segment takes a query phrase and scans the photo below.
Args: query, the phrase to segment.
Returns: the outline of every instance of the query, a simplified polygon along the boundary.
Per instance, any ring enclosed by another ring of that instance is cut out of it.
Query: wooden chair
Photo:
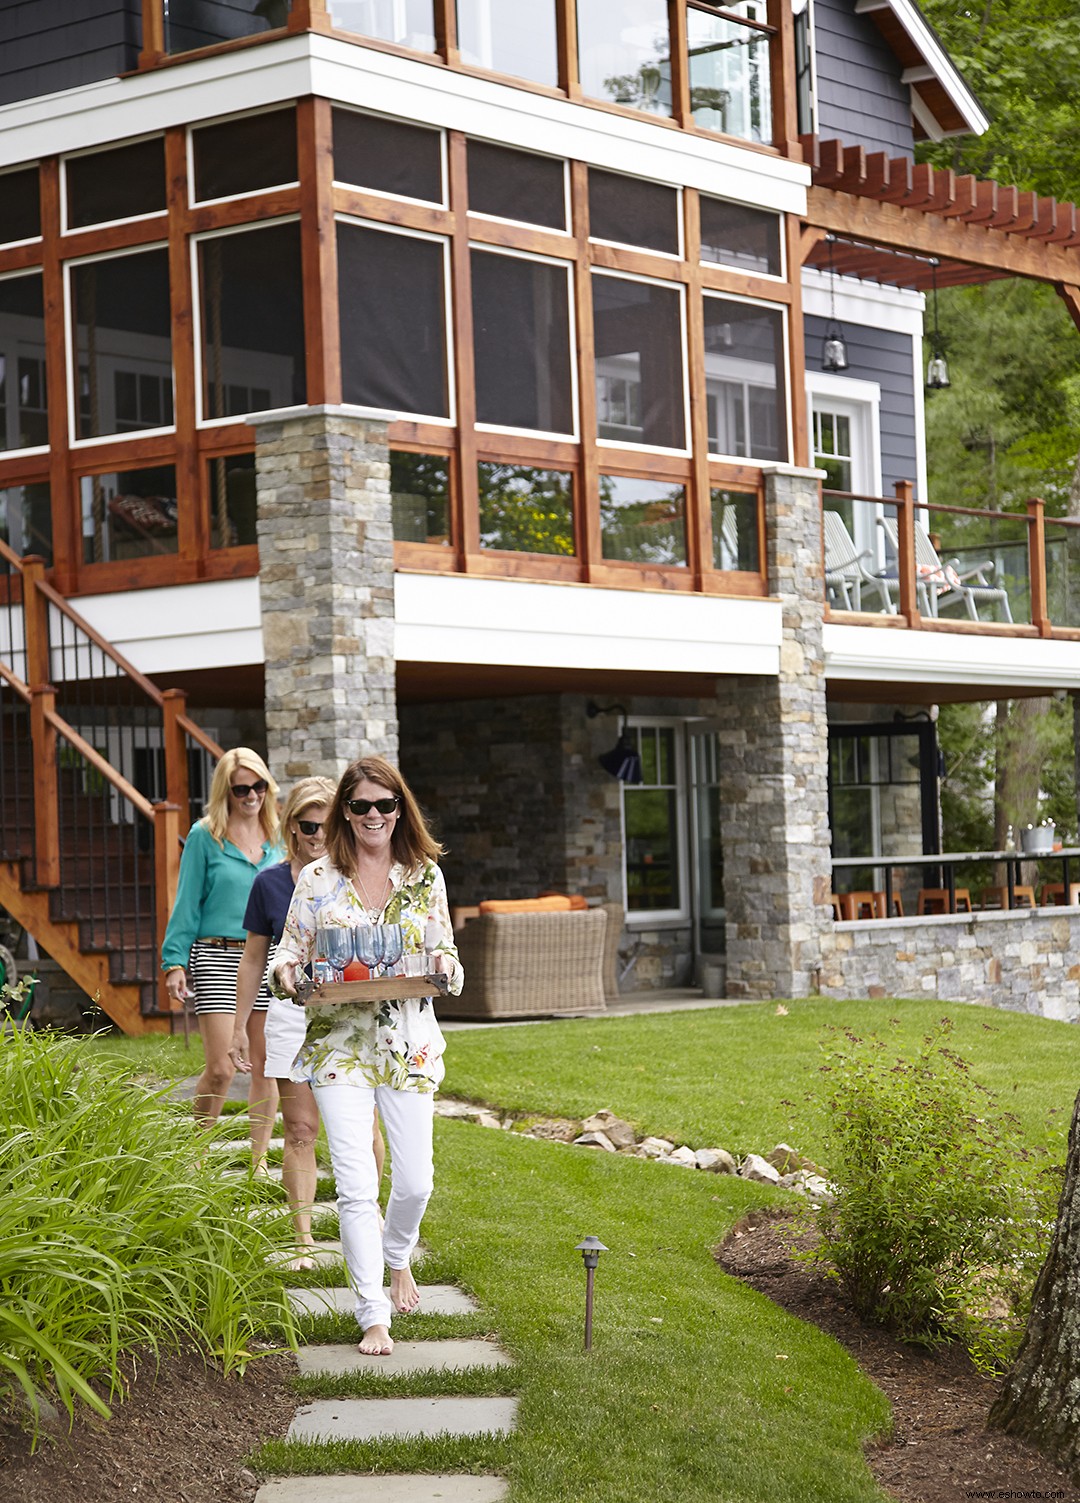
[[[845,918],[842,896],[835,893],[830,893],[829,900],[832,909],[834,921],[841,921]]]
[[[883,613],[896,614],[897,606],[890,591],[898,590],[898,583],[872,573],[865,561],[871,558],[870,550],[858,551],[840,514],[827,509],[823,513],[823,527],[825,550],[825,582],[830,605],[846,611],[861,611],[863,607],[862,597],[864,588],[876,593],[880,602],[873,607]]]
[[[1044,883],[1040,889],[1039,900],[1039,906],[1056,906],[1065,905],[1065,888],[1063,883]],[[1080,905],[1080,882],[1070,882],[1069,889],[1068,906],[1074,906]]]
[[[867,918],[871,919],[884,917],[884,904],[883,895],[869,890],[858,890],[839,895],[844,918],[851,921]]]
[[[982,909],[1004,909],[1009,907],[1007,884],[1000,886],[993,886],[983,889],[981,896],[981,905]],[[1014,884],[1013,901],[1011,905],[1012,909],[1023,908],[1033,909],[1036,905],[1033,887],[1026,884]]]
[[[1011,624],[1013,620],[1007,589],[991,584],[989,577],[995,570],[994,561],[987,559],[973,566],[963,567],[958,557],[943,563],[923,525],[917,520],[914,524],[918,598],[922,614],[937,617],[941,608],[956,604],[963,604],[971,621],[979,621],[978,603],[997,605],[1005,621]],[[883,517],[878,520],[893,550],[899,553],[898,528],[895,518]]]
[[[947,888],[923,888],[919,890],[917,910],[919,916],[949,913],[949,893]],[[952,912],[964,911],[972,913],[972,904],[969,889],[957,887],[954,893],[955,905]]]

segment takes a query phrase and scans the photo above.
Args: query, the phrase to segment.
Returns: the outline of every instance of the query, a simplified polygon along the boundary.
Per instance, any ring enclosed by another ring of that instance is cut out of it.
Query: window
[[[0,538],[14,551],[21,556],[32,554],[40,555],[49,566],[53,563],[50,494],[49,484],[43,482],[0,487]]]
[[[471,255],[477,421],[487,424],[565,434],[575,432],[570,330],[569,268],[564,264],[473,249]]]
[[[177,553],[177,510],[175,467],[169,465],[107,474],[82,476],[80,490],[84,564],[106,562]]]
[[[592,278],[597,397],[598,437],[614,442],[680,449],[685,448],[686,430],[681,292],[677,287],[594,272]]]
[[[621,785],[623,794],[625,875],[628,915],[679,917],[686,911],[684,863],[685,837],[681,727],[659,723],[630,724],[628,732],[641,758],[643,779],[640,785]]]
[[[168,0],[165,10],[165,48],[168,53],[174,54],[283,27],[287,24],[291,7],[290,0],[240,0],[240,2],[207,4],[205,0]]]
[[[579,67],[582,91],[587,95],[651,112],[669,115],[671,111],[670,43],[667,0],[577,0]]]
[[[251,412],[303,404],[306,399],[306,381],[299,223],[287,222],[203,237],[198,243],[202,420],[239,417]]]
[[[778,276],[782,274],[780,219],[778,215],[742,205],[702,196],[700,200],[701,261],[720,263],[751,272]]]
[[[478,466],[480,533],[481,546],[488,548],[538,554],[573,555],[575,551],[573,529],[573,479],[569,472],[482,461]]]
[[[172,425],[172,359],[169,290],[168,251],[163,247],[72,264],[70,269],[71,309],[77,388],[75,437],[81,439]],[[140,407],[140,387],[158,391],[156,402],[148,395]]]
[[[328,0],[332,23],[335,27],[357,34],[387,41],[416,50],[435,52],[435,37],[433,0]]]
[[[45,376],[45,336],[42,273],[0,278],[0,451],[48,445],[47,390]]]
[[[601,475],[599,485],[603,558],[663,566],[686,566],[685,518],[685,486],[633,477]]]
[[[786,388],[784,378],[783,316],[779,310],[708,295],[704,298],[705,326],[705,357],[709,444],[710,453],[766,460],[787,458]]]
[[[394,540],[449,546],[450,542],[450,460],[446,456],[390,450],[390,485]]]
[[[336,180],[375,192],[440,204],[444,204],[441,132],[403,122],[344,109],[333,109],[334,176]]]
[[[834,724],[829,727],[829,808],[833,858],[892,857],[919,851],[929,854],[940,849],[937,780],[938,755],[935,726],[928,720],[903,729],[886,724]],[[847,890],[882,887],[883,880],[870,861],[865,868],[846,869],[836,877]],[[921,877],[916,869],[909,878],[912,887],[902,895],[913,904]]]
[[[817,131],[816,114],[816,94],[814,74],[815,45],[812,0],[793,0],[795,69],[797,112],[797,129],[799,134],[813,134]]]
[[[558,85],[558,67],[554,0],[465,0],[457,0],[458,44],[463,63],[554,86]]]
[[[12,243],[41,237],[39,177],[38,167],[34,166],[0,174],[0,244]]]
[[[590,167],[588,175],[589,193],[589,229],[591,238],[645,248],[676,256],[680,253],[679,212],[679,196],[677,190],[668,186]]]
[[[687,7],[687,34],[691,109],[697,125],[748,141],[768,143],[772,140],[769,33],[711,13],[692,3]],[[724,8],[750,21],[766,22],[765,0],[735,0]]]
[[[758,501],[755,493],[745,493],[714,487],[710,491],[711,505],[713,554],[713,568],[723,571],[760,572],[760,561],[758,535]]]
[[[343,394],[345,402],[387,411],[448,419],[451,410],[447,346],[446,242],[438,237],[394,233],[341,221],[337,230]]]
[[[471,139],[467,145],[468,197],[470,212],[562,230],[567,228],[565,164],[563,160]]]
[[[846,414],[827,410],[815,402],[812,413],[813,431],[813,465],[826,471],[825,489],[849,492],[856,490],[853,480],[853,449],[850,417]]]
[[[69,229],[163,212],[167,207],[163,138],[155,138],[66,159],[64,165],[66,192],[66,224]]]
[[[206,201],[252,193],[296,182],[298,177],[295,111],[290,107],[229,120],[195,129],[191,132],[195,201]]]
[[[257,544],[257,502],[255,457],[252,452],[210,459],[207,466],[211,548],[216,549]]]

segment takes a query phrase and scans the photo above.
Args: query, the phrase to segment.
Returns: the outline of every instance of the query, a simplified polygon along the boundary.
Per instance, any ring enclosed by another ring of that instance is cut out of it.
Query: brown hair
[[[338,870],[350,875],[355,869],[355,846],[353,834],[345,816],[345,805],[359,781],[367,779],[388,789],[399,798],[399,811],[390,846],[395,860],[411,869],[424,860],[436,862],[445,850],[435,839],[428,827],[418,803],[398,769],[381,756],[367,756],[354,761],[343,774],[336,792],[327,824],[326,841],[328,856]]]
[[[335,797],[335,786],[330,778],[318,777],[308,777],[300,780],[290,791],[281,814],[282,840],[287,858],[291,862],[299,857],[296,836],[291,826],[308,807],[325,804],[329,809]]]
[[[215,768],[208,799],[205,808],[205,823],[210,834],[219,846],[223,846],[229,818],[229,793],[240,769],[247,768],[268,785],[260,812],[260,823],[265,841],[277,846],[280,839],[278,808],[278,787],[262,758],[250,748],[238,747],[225,752]]]

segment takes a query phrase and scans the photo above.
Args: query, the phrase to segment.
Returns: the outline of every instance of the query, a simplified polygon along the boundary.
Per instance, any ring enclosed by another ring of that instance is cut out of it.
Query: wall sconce
[[[635,743],[625,724],[626,709],[620,704],[602,707],[592,700],[586,704],[586,714],[591,719],[603,714],[620,713],[624,718],[616,744],[611,750],[600,755],[598,759],[600,766],[612,776],[625,783],[638,784],[643,783],[643,771],[640,756]]]

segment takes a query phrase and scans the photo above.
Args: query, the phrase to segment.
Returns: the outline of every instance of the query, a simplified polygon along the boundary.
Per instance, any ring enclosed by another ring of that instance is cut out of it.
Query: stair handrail
[[[31,697],[29,686],[12,671],[7,665],[0,661],[0,677],[13,688],[16,694],[29,704]]]

